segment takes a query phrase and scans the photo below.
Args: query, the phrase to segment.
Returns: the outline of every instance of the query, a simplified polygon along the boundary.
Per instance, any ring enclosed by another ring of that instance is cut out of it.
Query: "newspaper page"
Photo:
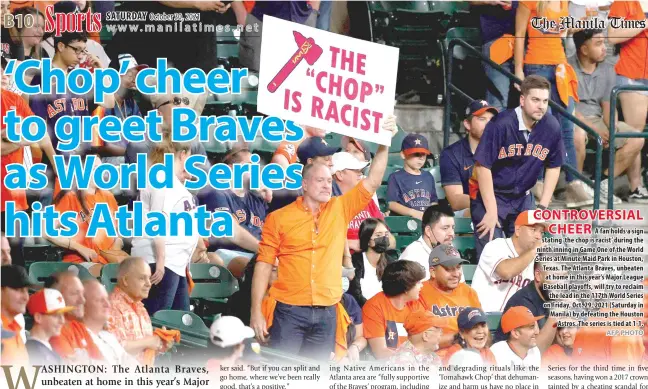
[[[1,227],[0,309],[2,325],[0,389],[63,388],[388,389],[648,389],[648,234],[648,156],[644,142],[648,110],[648,4],[644,1],[478,1],[474,2],[256,1],[2,1]]]

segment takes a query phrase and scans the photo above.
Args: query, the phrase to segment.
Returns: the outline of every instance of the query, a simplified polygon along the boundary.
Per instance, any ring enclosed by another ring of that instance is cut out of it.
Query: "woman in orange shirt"
[[[68,211],[73,211],[77,213],[76,222],[79,228],[76,236],[72,238],[52,237],[46,237],[54,244],[65,249],[63,262],[79,263],[87,267],[91,274],[99,276],[102,265],[110,262],[111,258],[105,258],[100,254],[101,250],[120,250],[123,246],[123,241],[119,238],[107,236],[106,231],[99,229],[95,237],[87,237],[90,220],[97,204],[107,204],[114,222],[114,216],[117,211],[118,205],[112,193],[97,188],[95,183],[91,178],[87,190],[60,191],[54,199],[55,210],[60,213]],[[101,164],[100,160],[97,156],[93,171]],[[60,228],[60,224],[55,227]]]
[[[619,60],[615,67],[617,75],[617,85],[638,85],[648,87],[648,20],[643,28],[621,28],[615,29],[609,26],[608,37],[610,44],[620,44]],[[624,92],[619,95],[625,122],[631,126],[641,130],[645,127],[648,113],[648,90],[639,92]],[[627,21],[648,19],[648,1],[615,1],[611,6],[609,18],[617,17],[623,18]]]
[[[561,30],[544,25],[537,25],[537,18],[545,18],[550,22],[560,23],[562,17],[568,17],[568,1],[521,1],[516,12],[514,56],[515,75],[522,80],[528,75],[537,75],[545,77],[552,85],[550,99],[564,108],[570,113],[574,113],[577,87],[577,81],[574,71],[567,62],[563,41],[569,30]],[[575,144],[585,144],[586,139],[583,132],[577,133],[578,139],[574,139],[574,123],[561,114],[555,114],[561,125],[564,145],[567,155],[566,163],[577,169],[577,157]],[[568,184],[567,191],[568,202],[588,202],[592,199],[583,189],[582,184],[569,172],[565,172]],[[528,41],[525,54],[525,40],[528,34]],[[569,87],[573,87],[574,80],[576,87],[573,92]]]
[[[479,352],[484,364],[495,365],[496,363],[495,358],[489,347],[491,342],[486,314],[479,308],[467,307],[457,317],[459,332],[456,336],[454,344],[446,349],[445,355],[443,359],[443,365],[447,366],[452,356],[457,352],[463,349],[473,349]]]

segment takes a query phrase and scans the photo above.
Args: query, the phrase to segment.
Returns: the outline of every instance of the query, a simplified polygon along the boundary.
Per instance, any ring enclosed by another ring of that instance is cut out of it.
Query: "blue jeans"
[[[547,79],[551,84],[551,94],[550,99],[556,103],[561,105],[570,114],[574,114],[575,105],[574,100],[570,98],[569,104],[566,108],[560,97],[556,85],[556,79],[555,75],[556,69],[556,65],[537,65],[532,64],[528,65],[524,65],[524,72],[525,76],[534,75],[538,75]],[[577,162],[576,151],[574,143],[574,123],[565,116],[561,114],[555,114],[556,119],[558,119],[562,132],[562,136],[566,154],[566,158],[565,162],[575,168],[577,167]],[[565,178],[568,183],[574,181],[575,177],[570,173],[565,170]],[[550,107],[548,113],[552,113]]]
[[[498,218],[501,228],[496,225],[494,230],[493,239],[512,237],[515,231],[515,220],[522,211],[535,209],[536,206],[534,197],[531,193],[524,196],[516,198],[511,198],[496,195],[496,199]],[[482,220],[486,212],[486,210],[480,194],[476,199],[471,201],[471,215],[473,224],[475,228],[474,232],[476,253],[478,259],[480,258],[483,248],[489,241],[489,236],[487,235],[481,238],[478,237],[482,234],[477,231],[476,227]]]
[[[270,347],[292,354],[323,361],[329,360],[335,346],[336,323],[337,317],[336,306],[323,307],[309,306],[296,306],[277,302],[272,325],[269,330],[270,340]]]
[[[319,14],[317,18],[316,27],[318,29],[329,31],[330,27],[331,14],[333,1],[331,0],[322,0],[320,3]]]
[[[500,112],[508,108],[508,99],[510,87],[510,81],[508,77],[484,62],[483,64],[488,80],[490,81],[486,92],[486,99],[489,104],[499,110]],[[489,58],[490,58],[490,48],[495,40],[485,43],[482,47],[482,54]],[[500,65],[509,72],[513,73],[512,59]]]
[[[175,310],[190,311],[189,296],[187,278],[180,276],[167,268],[165,272],[162,280],[159,284],[151,286],[148,298],[142,301],[149,315],[153,316],[156,311],[163,310]],[[149,264],[151,268],[152,275],[156,269],[156,264]]]

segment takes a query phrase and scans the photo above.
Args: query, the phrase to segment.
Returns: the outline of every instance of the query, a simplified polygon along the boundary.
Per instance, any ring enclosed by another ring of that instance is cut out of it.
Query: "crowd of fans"
[[[392,255],[396,242],[383,218],[376,193],[383,181],[388,161],[388,147],[380,146],[373,154],[363,141],[343,136],[340,149],[325,142],[323,129],[307,127],[302,141],[280,143],[269,163],[302,163],[302,190],[216,190],[209,187],[197,194],[186,190],[184,162],[191,154],[207,154],[202,143],[89,142],[73,152],[85,158],[96,156],[96,164],[133,162],[137,153],[148,153],[152,163],[160,162],[166,152],[175,155],[173,187],[120,193],[129,201],[141,200],[146,211],[193,212],[202,204],[210,211],[228,211],[237,222],[233,238],[203,240],[199,236],[124,239],[85,235],[95,204],[107,204],[114,214],[118,204],[114,194],[91,185],[87,190],[62,190],[50,168],[51,188],[37,194],[42,204],[78,213],[79,234],[72,239],[45,237],[64,252],[62,261],[84,265],[96,278],[105,264],[119,263],[118,285],[109,295],[98,280],[83,281],[73,272],[54,273],[39,292],[28,294],[35,285],[24,265],[40,258],[23,258],[22,239],[2,239],[2,363],[75,363],[152,364],[178,340],[176,331],[152,327],[151,318],[158,310],[190,310],[191,263],[209,263],[225,267],[241,281],[241,290],[230,299],[230,314],[215,321],[210,332],[222,363],[232,363],[242,356],[243,342],[252,336],[276,349],[321,360],[352,361],[375,359],[401,363],[449,364],[468,360],[497,365],[578,362],[648,364],[648,337],[610,338],[600,328],[558,328],[555,316],[542,304],[549,300],[544,285],[547,273],[537,258],[546,224],[533,218],[528,210],[549,206],[562,162],[582,173],[587,135],[564,115],[548,111],[548,97],[594,129],[608,147],[617,147],[614,172],[604,171],[604,180],[626,174],[630,183],[629,202],[648,203],[648,192],[641,181],[643,138],[622,139],[609,146],[609,96],[614,85],[648,85],[648,29],[558,31],[533,29],[529,19],[539,15],[555,20],[586,8],[589,15],[646,19],[648,3],[636,1],[582,5],[578,2],[473,1],[480,12],[484,54],[525,81],[515,86],[488,65],[484,70],[493,85],[484,99],[471,102],[465,112],[466,137],[442,151],[440,161],[441,183],[448,201],[440,201],[435,179],[426,166],[431,151],[425,135],[407,134],[400,145],[403,165],[386,179],[388,214],[421,220],[420,236],[397,257]],[[3,2],[2,13],[35,15],[36,25],[29,28],[2,27],[2,61],[51,58],[53,66],[66,72],[75,67],[119,67],[127,59],[130,64],[118,92],[97,105],[89,96],[63,94],[20,96],[10,77],[2,77],[2,115],[13,109],[22,117],[37,115],[47,120],[49,135],[37,144],[8,142],[3,124],[2,155],[2,222],[7,201],[15,201],[17,210],[29,210],[26,191],[8,191],[4,184],[7,164],[51,163],[58,149],[53,127],[62,116],[114,115],[122,119],[158,109],[167,139],[173,107],[186,106],[201,114],[208,97],[185,94],[136,97],[133,80],[137,73],[163,57],[182,72],[194,66],[206,70],[217,67],[216,34],[120,32],[104,43],[97,34],[73,32],[51,37],[44,32],[43,5],[52,3],[58,12],[82,12],[111,2]],[[264,14],[327,30],[330,23],[330,1],[254,2],[191,1],[187,2],[125,2],[122,9],[172,13],[179,10],[199,12],[202,23],[236,22],[259,27],[240,34],[240,65],[260,72],[261,34]],[[542,159],[533,150],[534,165],[498,165],[497,161],[514,155],[515,149],[497,149],[494,128],[515,120],[514,130],[529,143],[536,134],[526,120],[530,117],[551,136],[552,147]],[[456,216],[472,216],[479,261],[472,285],[465,283],[461,254],[452,246]],[[625,121],[617,124],[619,131],[643,132],[648,110],[648,92],[624,93],[620,98]],[[593,205],[593,191],[567,172],[567,208]],[[211,163],[251,163],[252,145],[238,142]],[[487,324],[489,312],[502,313],[501,322],[493,340]],[[505,192],[499,182],[525,174],[520,187]],[[383,131],[398,132],[394,116],[383,123]],[[512,86],[521,89],[520,104],[509,99]],[[608,47],[619,45],[618,59],[610,61]],[[27,337],[23,314],[27,313],[34,319]],[[32,74],[29,83],[41,84],[40,74]]]

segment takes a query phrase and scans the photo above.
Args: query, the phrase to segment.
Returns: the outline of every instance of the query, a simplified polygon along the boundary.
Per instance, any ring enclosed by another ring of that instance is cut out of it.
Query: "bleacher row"
[[[181,342],[170,353],[190,354],[208,348],[210,335],[208,326],[220,315],[226,312],[226,305],[230,297],[239,290],[239,282],[227,269],[217,265],[207,264],[192,264],[190,268],[194,285],[191,295],[192,311],[161,310],[155,313],[152,318],[152,324],[156,328],[178,329],[181,333]],[[82,281],[93,277],[86,268],[78,264],[59,262],[35,262],[30,265],[28,270],[31,278],[36,281],[38,286],[42,286],[46,279],[52,274],[62,271],[74,271]],[[103,267],[99,279],[109,292],[113,290],[117,281],[118,264],[108,264]],[[268,357],[294,361],[295,357],[276,350],[271,350],[263,347],[261,352]],[[501,317],[499,312],[487,313],[489,331],[493,332],[498,328]],[[463,265],[463,272],[466,283],[470,285],[477,265]],[[26,330],[30,329],[34,319],[26,315]]]

